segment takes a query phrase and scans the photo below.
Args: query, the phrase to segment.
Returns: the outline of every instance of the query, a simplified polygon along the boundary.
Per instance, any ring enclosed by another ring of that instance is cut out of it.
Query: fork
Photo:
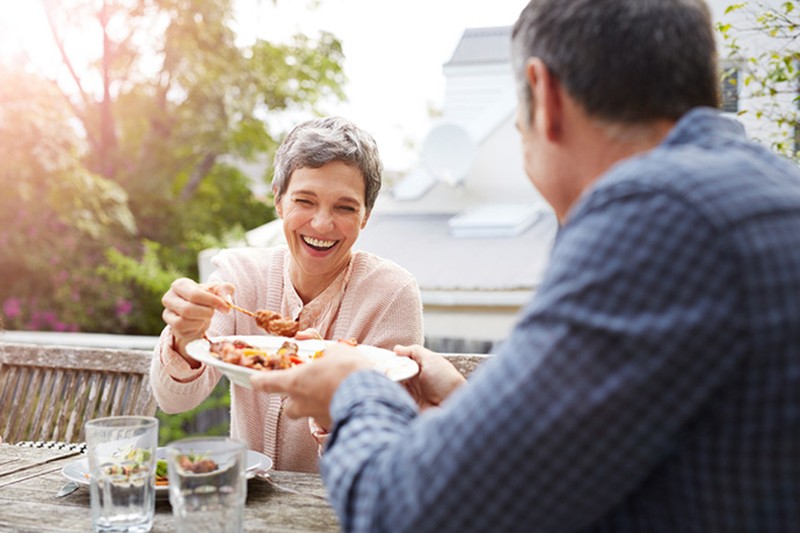
[[[327,498],[313,493],[301,491],[295,489],[276,482],[272,479],[268,472],[264,471],[258,471],[255,475],[256,478],[263,480],[270,484],[274,488],[281,491],[297,495],[311,497],[322,500],[327,502]]]
[[[229,306],[233,309],[237,311],[241,312],[247,315],[255,318],[257,314],[247,309],[241,307],[230,302],[228,302]]]

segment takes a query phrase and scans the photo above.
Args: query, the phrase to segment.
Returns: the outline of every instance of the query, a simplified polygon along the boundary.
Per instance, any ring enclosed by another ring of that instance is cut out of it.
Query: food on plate
[[[273,353],[261,348],[257,348],[241,340],[223,340],[211,342],[209,350],[213,356],[227,363],[234,364],[257,370],[289,369],[296,364],[304,363],[304,359],[300,357],[298,344],[290,341],[284,342],[278,350]]]
[[[265,348],[256,347],[240,339],[227,340],[228,339],[215,340],[209,340],[209,351],[210,355],[226,363],[233,364],[256,370],[275,370],[286,369],[323,357],[324,351],[320,349],[312,354],[301,355],[298,343],[291,341],[285,341],[277,350],[273,352]],[[339,339],[337,342],[357,347],[358,342],[353,338]]]
[[[273,335],[287,337],[294,337],[297,333],[299,329],[299,323],[295,321],[282,316],[280,313],[268,310],[257,310],[254,317],[258,326]]]
[[[176,458],[178,467],[185,472],[191,472],[196,474],[200,474],[212,472],[219,468],[218,464],[213,460],[202,455],[188,454],[190,455],[180,455]]]
[[[156,486],[164,486],[168,485],[168,469],[166,460],[160,459],[156,461],[156,469],[155,482]]]

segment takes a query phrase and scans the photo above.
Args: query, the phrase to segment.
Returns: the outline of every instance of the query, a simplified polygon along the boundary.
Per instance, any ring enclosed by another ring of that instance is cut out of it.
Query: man
[[[637,532],[796,531],[800,520],[800,173],[795,166],[746,141],[741,127],[717,114],[718,82],[714,34],[707,6],[702,0],[532,0],[515,24],[511,52],[519,88],[518,124],[529,178],[556,211],[562,226],[544,281],[499,352],[464,385],[441,358],[419,347],[396,349],[421,361],[421,374],[407,386],[421,405],[441,404],[420,414],[410,396],[342,347],[310,366],[253,377],[255,388],[290,395],[289,413],[315,416],[333,428],[322,463],[323,476],[345,531],[606,531]]]

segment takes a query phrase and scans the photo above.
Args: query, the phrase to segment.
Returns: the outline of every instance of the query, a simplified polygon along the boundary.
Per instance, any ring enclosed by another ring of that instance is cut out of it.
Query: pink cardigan
[[[304,307],[288,279],[289,252],[285,246],[271,248],[247,248],[226,250],[217,255],[212,262],[216,268],[209,281],[228,281],[236,287],[234,302],[248,309],[271,309],[300,320],[302,327],[315,327],[326,339],[355,338],[361,343],[392,349],[395,344],[421,344],[423,340],[422,308],[418,285],[411,274],[394,263],[363,251],[355,251],[348,269],[317,298]],[[276,469],[311,472],[318,471],[318,444],[311,435],[307,419],[295,420],[282,416],[283,399],[280,395],[257,393],[237,385],[231,385],[231,436],[247,443],[250,449],[261,451],[274,459]],[[172,335],[168,326],[162,332],[150,372],[155,398],[165,413],[179,413],[194,408],[208,396],[222,375],[217,370],[205,365],[193,370],[183,358],[171,349]],[[232,312],[227,314],[215,313],[207,335],[265,335],[250,316]]]

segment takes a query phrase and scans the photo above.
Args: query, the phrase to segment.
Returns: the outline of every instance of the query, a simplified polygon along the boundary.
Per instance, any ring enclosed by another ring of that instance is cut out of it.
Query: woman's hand
[[[448,361],[442,356],[419,345],[404,346],[398,345],[393,348],[398,355],[409,357],[418,363],[421,371],[415,376],[402,383],[418,404],[421,410],[441,404],[452,392],[466,382],[464,376]]]
[[[297,340],[323,340],[322,335],[314,328],[307,328],[298,332],[294,337]]]
[[[173,348],[195,368],[199,366],[198,362],[188,356],[185,352],[185,345],[190,341],[202,337],[209,327],[214,311],[230,312],[228,301],[234,290],[234,286],[229,283],[199,284],[188,278],[181,278],[174,281],[169,289],[162,298],[164,309],[162,316],[165,323],[170,326],[174,339]]]

